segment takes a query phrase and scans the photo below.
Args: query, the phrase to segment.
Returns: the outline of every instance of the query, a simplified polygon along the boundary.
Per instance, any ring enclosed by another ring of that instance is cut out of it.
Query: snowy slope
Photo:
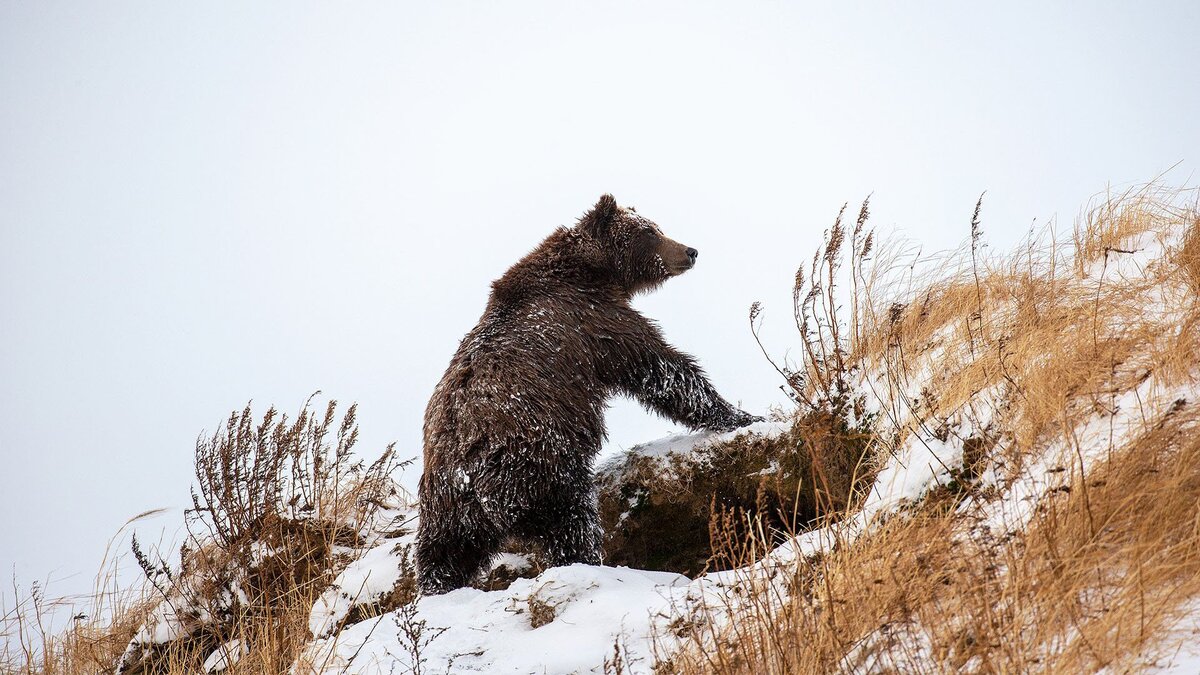
[[[627,672],[650,672],[657,627],[668,623],[711,585],[705,578],[693,581],[679,574],[634,570],[623,567],[577,565],[549,569],[532,579],[518,579],[508,589],[486,592],[469,588],[418,600],[414,608],[404,608],[350,626],[330,637],[329,630],[357,604],[364,604],[387,593],[395,583],[412,535],[383,542],[347,567],[314,608],[310,624],[314,635],[321,636],[298,662],[296,672],[343,673],[409,672],[419,663],[422,671],[458,673],[602,673],[606,660],[621,659]],[[773,437],[787,430],[785,423],[761,422],[735,432],[680,434],[633,447],[627,454],[663,460],[664,466],[670,457],[744,434]],[[617,468],[624,456],[609,461],[600,471]],[[495,564],[515,562],[503,556]]]
[[[293,667],[294,673],[550,673],[652,673],[656,662],[680,646],[675,629],[681,622],[711,621],[714,636],[750,597],[771,604],[786,596],[795,568],[870,533],[933,490],[969,480],[972,489],[958,492],[951,511],[964,527],[997,540],[1026,532],[1037,512],[1161,420],[1183,401],[1200,400],[1200,386],[1147,366],[1141,354],[1111,368],[1112,382],[1126,383],[1071,409],[1060,428],[1018,441],[1016,435],[996,433],[1014,419],[1019,388],[994,383],[972,387],[951,407],[934,411],[920,404],[930,391],[944,391],[959,381],[947,363],[963,363],[961,342],[950,325],[909,355],[899,379],[892,363],[866,361],[851,385],[878,423],[879,450],[873,458],[874,479],[857,508],[838,523],[798,535],[750,567],[689,579],[677,574],[613,567],[578,565],[550,569],[492,592],[467,588],[377,612],[411,573],[410,554],[417,515],[413,504],[393,505],[386,522],[404,522],[404,528],[366,532],[369,545],[346,553],[353,556],[313,606],[308,624],[313,638]],[[902,666],[889,657],[887,644],[905,640],[909,667],[915,657],[922,670],[938,672],[949,668],[930,648],[928,626],[906,616],[862,637],[845,658],[868,672],[888,672]],[[600,466],[601,475],[634,464],[672,471],[673,459],[745,433],[773,439],[789,430],[785,423],[761,423],[727,434],[681,434],[640,445]],[[1128,282],[1134,290],[1173,243],[1147,235],[1124,242],[1122,249],[1139,253],[1085,266],[1068,282],[1088,292]],[[1153,639],[1145,669],[1165,673],[1200,673],[1200,602],[1193,597],[1167,631]],[[1169,339],[1192,303],[1185,286],[1149,285],[1139,307],[1141,321]],[[180,607],[164,602],[151,616],[131,647],[159,644],[181,635]],[[215,673],[243,652],[240,643],[229,643],[210,656],[206,669]],[[972,441],[995,439],[976,467],[968,451]],[[992,308],[996,324],[1020,308],[1001,304]],[[519,569],[528,561],[508,553],[495,562]]]

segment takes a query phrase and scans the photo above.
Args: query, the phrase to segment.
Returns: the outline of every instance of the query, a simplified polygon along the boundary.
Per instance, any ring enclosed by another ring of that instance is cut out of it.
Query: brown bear
[[[693,358],[668,345],[657,326],[631,307],[630,298],[694,267],[698,252],[666,237],[657,225],[605,195],[572,227],[560,227],[492,284],[488,305],[478,325],[465,336],[427,406],[424,427],[424,469],[419,488],[420,514],[416,559],[421,591],[432,595],[467,585],[509,537],[540,545],[550,564],[599,563],[601,538],[591,466],[605,436],[604,413],[610,396],[629,394],[651,410],[693,429],[729,430],[760,420],[730,404],[713,387]]]

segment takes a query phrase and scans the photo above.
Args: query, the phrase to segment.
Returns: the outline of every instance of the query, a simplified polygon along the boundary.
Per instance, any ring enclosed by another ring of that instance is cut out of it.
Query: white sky
[[[147,538],[176,527],[188,495],[194,439],[250,399],[291,412],[314,390],[360,405],[361,453],[372,457],[394,439],[405,456],[418,455],[424,403],[455,348],[483,310],[489,283],[558,224],[569,224],[606,190],[701,252],[698,268],[638,303],[678,346],[698,356],[721,391],[756,413],[782,400],[778,379],[754,346],[745,321],[749,303],[762,299],[772,349],[788,349],[790,280],[840,206],[873,192],[874,224],[936,250],[961,243],[978,193],[987,190],[983,226],[993,250],[1003,250],[1036,219],[1070,223],[1087,198],[1111,184],[1146,180],[1181,162],[1167,180],[1188,183],[1200,157],[1200,3],[1078,3],[725,3],[358,3],[5,3],[0,3],[0,565],[22,583],[50,577],[52,593],[86,590],[108,540],[127,518],[150,508],[173,507],[142,530]],[[630,403],[618,401],[609,417],[610,447],[625,447],[673,429]]]

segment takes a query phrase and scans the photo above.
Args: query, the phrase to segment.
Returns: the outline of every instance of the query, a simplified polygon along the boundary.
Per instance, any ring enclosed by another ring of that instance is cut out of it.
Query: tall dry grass
[[[124,556],[114,554],[111,541],[90,594],[83,597],[53,597],[45,586],[35,583],[27,590],[21,589],[14,578],[10,595],[0,596],[0,600],[11,598],[12,606],[0,606],[0,673],[28,675],[77,675],[83,673],[111,672],[156,602],[147,589],[122,587],[117,573]],[[133,524],[156,512],[148,512],[130,519],[120,531]],[[67,622],[65,628],[61,623],[65,616]]]
[[[338,420],[335,400],[318,413],[307,402],[293,420],[270,409],[258,419],[249,407],[233,413],[216,433],[199,438],[195,454],[196,485],[185,518],[187,536],[176,557],[132,539],[130,554],[145,576],[145,586],[121,589],[116,584],[115,563],[101,579],[94,598],[63,632],[43,628],[51,609],[38,588],[5,614],[3,630],[10,644],[0,671],[33,675],[104,673],[173,675],[200,672],[223,652],[228,675],[288,673],[310,640],[309,617],[317,598],[327,589],[338,571],[386,532],[387,523],[376,522],[397,489],[391,474],[400,467],[391,446],[369,466],[353,456],[359,432],[353,405]]]
[[[1171,628],[1200,596],[1200,362],[1200,217],[1194,192],[1174,192],[1150,186],[1104,200],[1088,211],[1068,240],[1046,232],[1029,236],[1010,256],[984,256],[978,205],[966,247],[925,277],[887,254],[872,261],[866,206],[849,232],[838,221],[796,288],[797,318],[805,349],[802,363],[782,370],[803,406],[836,406],[863,393],[880,413],[875,468],[905,459],[904,448],[924,438],[961,448],[961,458],[923,499],[825,533],[830,545],[786,565],[783,584],[764,578],[764,566],[746,567],[745,576],[709,601],[702,616],[665,637],[659,671],[685,673],[975,672],[1131,672],[1156,664],[1173,646]],[[768,556],[770,535],[750,526],[724,544],[722,553],[745,564]],[[833,292],[835,281],[845,281],[853,297],[846,303]],[[859,505],[873,503],[870,492],[859,495]]]

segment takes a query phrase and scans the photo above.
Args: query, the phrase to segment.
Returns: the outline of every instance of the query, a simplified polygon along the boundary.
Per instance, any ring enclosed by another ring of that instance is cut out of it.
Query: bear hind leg
[[[602,540],[598,514],[597,496],[593,490],[578,490],[556,494],[553,498],[542,503],[520,529],[521,536],[539,545],[544,550],[549,566],[558,566],[580,563],[599,565],[601,561],[601,548]]]
[[[468,585],[483,567],[492,559],[499,547],[499,537],[483,518],[462,517],[458,514],[436,514],[423,511],[418,530],[416,549],[416,564],[419,588],[423,594],[429,595],[445,593]]]

